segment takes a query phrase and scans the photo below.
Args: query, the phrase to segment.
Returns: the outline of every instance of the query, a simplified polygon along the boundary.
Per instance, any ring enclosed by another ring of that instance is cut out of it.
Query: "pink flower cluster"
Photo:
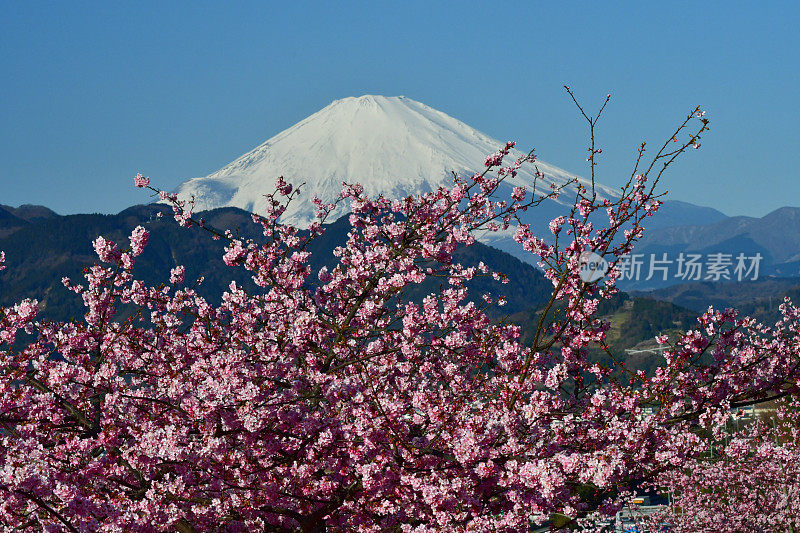
[[[505,147],[497,152],[486,157],[485,162],[485,167],[496,167],[501,165],[504,158],[515,145],[516,143],[512,141],[507,142]]]
[[[140,256],[149,239],[149,233],[141,226],[137,226],[130,235],[130,242],[131,252],[133,256]]]

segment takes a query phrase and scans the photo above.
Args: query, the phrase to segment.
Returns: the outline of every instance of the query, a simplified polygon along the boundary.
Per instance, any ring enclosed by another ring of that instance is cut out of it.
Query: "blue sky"
[[[517,140],[520,148],[535,147],[541,159],[574,172],[585,173],[586,127],[561,86],[568,83],[589,109],[598,106],[609,91],[614,97],[597,129],[604,157],[598,175],[603,184],[618,186],[630,171],[636,147],[644,139],[655,145],[697,104],[707,110],[712,126],[700,149],[686,155],[665,178],[671,198],[715,207],[728,214],[762,215],[784,205],[800,206],[800,179],[796,159],[800,146],[798,92],[800,73],[800,10],[795,2],[553,2],[497,3],[357,2],[140,2],[134,3],[3,2],[0,7],[0,204],[44,203],[60,213],[115,212],[148,199],[130,179],[139,170],[167,190],[186,179],[210,173],[337,98],[366,94],[405,95],[441,110],[497,138]]]

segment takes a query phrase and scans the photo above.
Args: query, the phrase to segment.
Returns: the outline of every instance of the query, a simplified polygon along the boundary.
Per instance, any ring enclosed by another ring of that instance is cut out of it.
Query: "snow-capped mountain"
[[[288,209],[282,220],[306,227],[313,219],[315,208],[311,201],[314,195],[324,200],[334,200],[343,182],[363,184],[366,194],[398,197],[430,191],[441,185],[451,185],[451,172],[470,173],[482,170],[485,157],[501,148],[505,143],[484,134],[456,119],[409,98],[366,95],[338,100],[302,121],[268,140],[253,150],[208,176],[187,180],[176,189],[182,199],[195,195],[196,210],[227,206],[258,212],[265,207],[264,194],[272,191],[275,179],[280,175],[293,184],[305,183],[302,199]],[[537,167],[547,175],[547,181],[559,184],[576,177],[561,169],[540,161]],[[516,185],[533,185],[533,167],[527,166],[516,178]],[[598,192],[604,196],[614,196],[614,191],[601,187]],[[517,150],[510,156],[517,157],[523,154]]]
[[[273,191],[276,178],[281,176],[294,185],[305,183],[299,198],[291,203],[281,220],[305,228],[313,221],[316,208],[312,202],[314,195],[325,201],[333,201],[340,191],[342,182],[361,183],[369,196],[381,194],[394,198],[426,192],[443,185],[451,185],[452,172],[467,175],[483,170],[485,157],[503,147],[505,142],[493,138],[448,115],[409,98],[367,95],[338,100],[284,131],[210,175],[188,180],[175,190],[182,199],[195,198],[195,211],[231,206],[258,213],[265,209],[265,194]],[[560,185],[574,178],[588,187],[591,182],[538,159],[537,166],[546,178],[537,184],[537,191],[547,192],[550,183]],[[554,217],[565,213],[565,206],[574,196],[566,193],[563,205],[550,201],[525,214],[532,226],[544,226]],[[509,235],[488,234],[480,238],[485,242],[520,256],[520,251]],[[524,185],[531,191],[534,181],[534,167],[528,164],[524,166],[515,178],[507,181],[506,187]],[[618,197],[615,190],[598,184],[596,190],[600,199]],[[505,161],[510,162],[524,153],[514,150]],[[685,203],[679,218],[686,224],[686,212]],[[340,215],[347,211],[347,206],[342,206]]]

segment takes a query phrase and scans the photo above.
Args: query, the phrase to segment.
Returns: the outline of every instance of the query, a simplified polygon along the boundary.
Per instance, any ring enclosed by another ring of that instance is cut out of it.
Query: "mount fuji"
[[[263,212],[266,202],[264,195],[272,191],[277,177],[282,176],[291,184],[305,183],[299,196],[290,205],[280,220],[305,228],[313,221],[316,207],[312,202],[314,195],[328,202],[336,198],[344,181],[363,185],[366,194],[398,198],[434,190],[441,185],[452,185],[452,172],[469,175],[482,169],[485,157],[506,144],[491,137],[444,113],[409,98],[366,95],[337,100],[208,176],[191,179],[182,183],[175,191],[181,199],[195,198],[195,211],[226,207],[236,207],[253,212]],[[681,224],[710,224],[726,217],[718,211],[681,202],[667,202],[657,217],[660,227]],[[550,183],[561,185],[573,179],[589,187],[590,181],[537,159],[537,167],[546,177],[537,183],[537,190],[547,189]],[[557,200],[547,202],[525,213],[533,227],[546,228],[549,220],[566,212],[568,203]],[[507,234],[488,234],[481,237],[482,241],[530,261]],[[526,164],[514,179],[506,179],[507,196],[513,186],[526,186],[530,192],[534,184],[534,168]],[[616,190],[598,184],[596,191],[601,199],[619,197]],[[522,152],[513,150],[506,161],[521,156]],[[337,214],[345,214],[347,206],[342,206]]]

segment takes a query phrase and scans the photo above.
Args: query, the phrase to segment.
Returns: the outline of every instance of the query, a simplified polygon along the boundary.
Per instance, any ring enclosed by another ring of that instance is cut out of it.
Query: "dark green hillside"
[[[0,249],[6,252],[8,268],[0,273],[0,305],[10,305],[26,297],[39,299],[45,317],[62,320],[82,315],[83,308],[79,297],[62,287],[61,278],[66,276],[75,281],[82,280],[83,269],[94,264],[96,258],[91,243],[99,234],[125,246],[131,230],[141,224],[150,231],[149,243],[143,255],[136,260],[135,275],[151,285],[168,282],[169,269],[179,264],[186,266],[186,280],[192,280],[204,275],[205,281],[198,291],[212,301],[217,302],[232,280],[252,291],[258,291],[245,268],[228,268],[222,261],[224,242],[212,240],[210,234],[198,228],[181,228],[173,221],[169,207],[140,204],[115,215],[89,214],[48,217],[47,213],[29,223],[0,208],[16,226],[11,234],[0,237]],[[468,285],[477,302],[485,292],[506,296],[508,302],[502,313],[517,312],[538,305],[549,292],[550,285],[536,269],[504,253],[480,244],[456,251],[456,259],[467,266],[477,265],[481,261],[508,276],[510,282],[504,285],[490,278],[476,278]],[[198,214],[212,227],[231,230],[243,238],[261,239],[261,227],[253,223],[249,213],[235,208],[223,208]],[[344,243],[350,227],[346,217],[326,227],[326,233],[310,246],[312,273],[333,262],[333,248]],[[412,289],[411,296],[415,298],[440,290],[440,280],[435,279]],[[165,213],[161,219],[155,216],[158,211]]]
[[[219,295],[232,279],[244,284],[250,279],[246,273],[230,269],[221,262],[223,243],[212,241],[207,233],[178,227],[171,217],[159,219],[153,216],[159,208],[147,206],[136,206],[116,215],[87,214],[63,216],[31,223],[0,240],[0,250],[5,250],[8,268],[0,273],[0,305],[9,305],[26,297],[39,299],[45,317],[62,320],[82,315],[82,304],[79,297],[62,287],[61,278],[65,276],[81,282],[83,269],[95,263],[96,257],[91,243],[100,234],[123,246],[127,245],[127,237],[133,228],[141,224],[151,231],[150,242],[145,252],[137,261],[135,271],[137,276],[149,283],[156,284],[168,281],[169,269],[179,263],[187,267],[187,280],[206,275],[203,292],[209,296]]]
[[[6,252],[8,269],[0,272],[0,305],[10,305],[26,297],[39,299],[45,318],[64,320],[82,316],[83,310],[80,298],[63,287],[60,279],[65,275],[76,281],[82,280],[82,270],[96,261],[91,243],[99,234],[125,246],[131,230],[141,224],[150,230],[150,240],[144,254],[137,259],[135,275],[146,282],[155,285],[168,282],[169,269],[180,263],[186,267],[186,280],[205,277],[200,293],[215,303],[233,280],[252,291],[258,291],[245,268],[228,268],[222,261],[224,242],[212,240],[210,234],[198,228],[181,228],[173,221],[169,207],[139,204],[114,215],[91,214],[59,216],[44,208],[11,212],[0,207],[0,228],[4,221],[15,230],[4,236],[0,233],[0,249]],[[489,312],[495,318],[511,314],[511,320],[523,326],[523,341],[530,343],[539,316],[538,311],[550,295],[551,285],[536,269],[501,251],[480,244],[456,250],[456,260],[467,266],[475,266],[481,261],[509,277],[509,284],[502,284],[488,277],[477,277],[468,284],[474,301],[480,304],[483,293],[506,296],[507,305]],[[622,294],[600,304],[599,313],[612,322],[608,341],[613,352],[627,359],[633,367],[649,370],[660,360],[660,356],[650,353],[626,354],[624,349],[647,346],[658,333],[673,333],[693,327],[698,313],[668,302]],[[323,265],[331,267],[334,263],[333,249],[345,242],[350,226],[345,216],[326,227],[325,234],[310,245],[312,274],[310,282],[316,281],[316,273]],[[210,226],[220,229],[230,229],[242,238],[262,239],[261,228],[252,222],[250,213],[234,208],[222,208],[200,214]],[[408,298],[418,300],[447,286],[447,279],[433,278],[418,286],[409,287]],[[606,356],[597,351],[592,356],[604,361]],[[25,220],[16,215],[25,213],[30,220]],[[164,217],[155,217],[160,210]]]
[[[668,334],[672,338],[682,332],[695,326],[698,313],[671,303],[646,298],[632,297],[623,292],[610,299],[602,301],[598,307],[598,315],[612,324],[606,338],[608,347],[617,360],[624,360],[629,368],[649,372],[662,362],[661,355],[651,352],[642,352],[638,350],[656,347],[655,336],[661,334]],[[532,343],[536,327],[541,315],[541,307],[509,316],[510,321],[522,327],[522,341],[527,344]],[[600,349],[593,349],[590,353],[590,357],[610,367],[614,362]],[[624,350],[635,349],[637,353],[629,353]]]
[[[800,278],[773,278],[769,277],[755,281],[697,282],[677,285],[650,292],[638,292],[633,295],[671,302],[677,305],[691,309],[699,313],[704,311],[711,305],[718,309],[731,308],[738,310],[741,316],[751,316],[767,324],[773,324],[780,316],[778,307],[783,301],[784,297],[789,297],[795,305],[800,304]]]

